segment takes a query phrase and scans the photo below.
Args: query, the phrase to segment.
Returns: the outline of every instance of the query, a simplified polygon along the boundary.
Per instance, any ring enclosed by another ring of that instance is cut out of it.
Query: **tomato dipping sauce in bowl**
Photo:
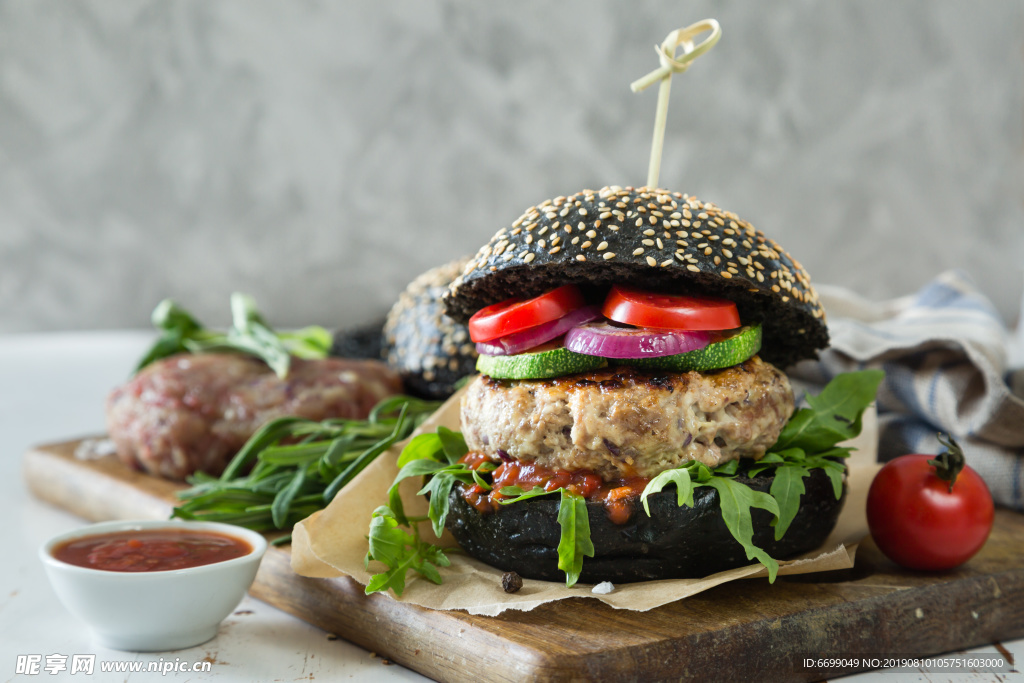
[[[59,535],[42,546],[39,555],[57,596],[71,613],[89,625],[97,642],[109,648],[133,651],[166,651],[190,647],[214,638],[221,621],[232,612],[244,596],[255,576],[268,544],[261,534],[233,525],[206,522],[146,520],[101,523]]]
[[[252,546],[242,539],[221,533],[169,528],[112,532],[73,539],[53,547],[52,554],[56,559],[73,565],[110,571],[130,572],[163,571],[201,566],[244,556],[252,551]]]

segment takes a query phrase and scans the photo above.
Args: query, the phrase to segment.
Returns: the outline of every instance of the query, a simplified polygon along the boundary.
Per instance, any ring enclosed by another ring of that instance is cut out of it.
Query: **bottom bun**
[[[610,520],[601,501],[586,503],[595,557],[584,558],[580,583],[619,583],[678,578],[700,578],[722,571],[752,564],[741,545],[732,537],[723,520],[717,490],[706,486],[694,488],[694,507],[678,506],[674,486],[647,498],[652,516],[648,517],[638,498],[628,522],[618,526]],[[515,571],[524,578],[564,581],[564,573],[557,568],[560,528],[557,519],[559,496],[554,494],[506,505],[494,512],[480,513],[466,501],[457,485],[451,492],[446,526],[459,544],[469,555],[504,571]],[[775,541],[771,512],[752,508],[753,543],[776,559],[789,559],[820,547],[834,527],[846,496],[845,484],[842,497],[837,501],[831,481],[823,469],[814,469],[804,481],[805,489],[797,515],[782,540]],[[736,479],[755,490],[768,492],[775,477],[765,472],[751,479],[741,474]]]

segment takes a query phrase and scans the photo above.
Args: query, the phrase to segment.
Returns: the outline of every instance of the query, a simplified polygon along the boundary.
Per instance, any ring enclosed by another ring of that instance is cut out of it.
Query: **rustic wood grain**
[[[762,579],[731,582],[679,602],[643,613],[613,609],[595,600],[573,599],[545,605],[530,612],[508,612],[495,618],[430,610],[397,602],[384,595],[365,596],[361,585],[350,579],[309,579],[292,574],[288,548],[270,547],[251,591],[253,596],[435,679],[452,681],[589,680],[745,680],[755,671],[759,680],[809,681],[854,670],[812,671],[799,667],[801,656],[930,655],[1024,636],[1024,516],[998,509],[993,534],[982,552],[964,567],[942,574],[902,570],[882,556],[869,540],[861,545],[853,570],[782,577],[772,586]],[[77,441],[39,446],[24,456],[24,475],[34,495],[90,520],[167,517],[179,485],[131,471],[111,457],[94,460],[75,459]]]

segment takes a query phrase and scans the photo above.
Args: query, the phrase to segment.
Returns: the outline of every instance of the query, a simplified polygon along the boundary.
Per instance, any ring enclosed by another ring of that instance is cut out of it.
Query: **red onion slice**
[[[676,330],[654,330],[647,328],[621,327],[605,321],[588,323],[574,328],[567,333],[564,347],[573,352],[588,355],[619,359],[652,358],[679,354],[704,348],[710,343],[711,335],[708,331]]]
[[[477,352],[484,355],[514,355],[535,347],[560,336],[578,325],[602,318],[599,306],[586,306],[574,310],[559,319],[530,328],[489,342],[476,344]]]

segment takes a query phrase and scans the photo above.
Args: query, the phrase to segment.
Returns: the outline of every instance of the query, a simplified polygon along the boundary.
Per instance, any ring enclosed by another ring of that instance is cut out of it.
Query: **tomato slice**
[[[472,342],[486,342],[542,324],[557,320],[570,312],[585,305],[585,300],[576,285],[565,285],[528,300],[513,298],[486,307],[475,313],[470,319],[468,326]]]
[[[602,313],[611,320],[630,325],[660,329],[697,330],[722,330],[740,327],[741,323],[736,306],[733,302],[718,298],[655,293],[619,285],[613,285],[602,307]]]

